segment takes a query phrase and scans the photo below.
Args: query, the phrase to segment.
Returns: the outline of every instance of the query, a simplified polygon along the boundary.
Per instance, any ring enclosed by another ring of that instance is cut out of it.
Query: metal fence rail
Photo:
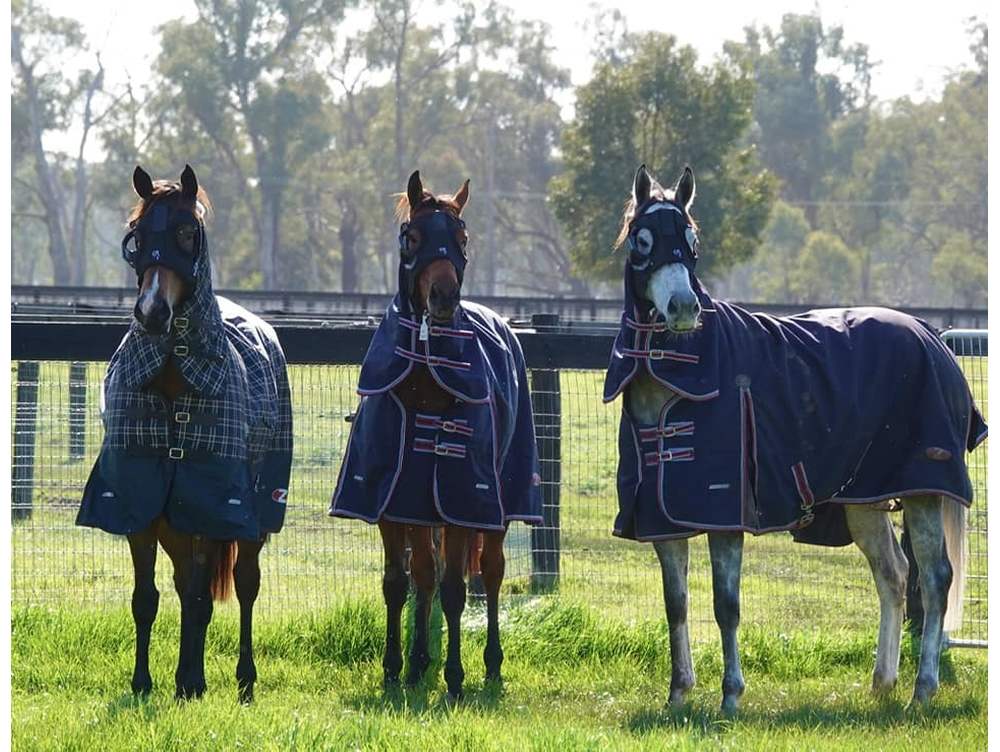
[[[553,589],[628,620],[662,619],[663,609],[659,572],[651,546],[614,539],[609,533],[616,510],[615,481],[619,405],[600,402],[603,372],[611,337],[546,332],[543,319],[536,330],[519,333],[529,364],[542,461],[546,525],[532,530],[516,522],[509,533],[505,602],[543,598]],[[102,438],[98,404],[105,358],[119,342],[123,327],[109,324],[63,325],[15,322],[12,371],[13,431],[13,539],[12,594],[14,604],[128,604],[133,583],[125,539],[73,525],[79,499]],[[328,518],[326,512],[349,432],[345,417],[355,410],[358,367],[372,330],[289,327],[277,330],[289,355],[295,417],[295,459],[285,529],[269,541],[262,556],[261,618],[327,607],[346,598],[380,598],[381,548],[376,528],[358,522]],[[785,533],[746,539],[743,622],[785,632],[814,627],[874,630],[879,607],[867,565],[857,548],[830,549],[794,544]],[[964,624],[958,637],[977,642],[986,640],[986,450],[982,446],[969,459],[976,496],[969,525],[969,573]],[[695,638],[716,638],[707,547],[703,536],[693,540],[691,558],[691,622]],[[972,385],[980,409],[987,410],[984,333],[965,333],[948,339]],[[172,593],[169,565],[161,562],[157,578],[161,592]]]

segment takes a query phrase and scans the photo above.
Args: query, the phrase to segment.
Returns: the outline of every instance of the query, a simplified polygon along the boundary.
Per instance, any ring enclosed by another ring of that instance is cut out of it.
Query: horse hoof
[[[399,689],[401,685],[399,676],[398,674],[394,676],[385,675],[383,679],[383,689],[386,691],[391,691]]]
[[[896,679],[894,678],[890,679],[878,676],[873,676],[872,685],[872,693],[877,697],[884,697],[890,695],[896,687]]]
[[[721,713],[726,716],[731,716],[736,714],[739,709],[739,696],[733,695],[728,695],[723,698],[720,708]]]
[[[913,695],[911,701],[907,707],[911,710],[916,709],[921,709],[927,707],[937,690],[937,685],[930,682],[922,682],[918,680],[915,686]]]
[[[416,658],[411,658],[405,682],[405,686],[408,688],[416,687],[423,679],[429,667],[430,663],[429,657],[420,657]]]
[[[200,699],[206,691],[206,684],[195,684],[197,685],[185,686],[177,686],[175,693],[175,699],[180,700],[185,700]]]
[[[447,699],[449,703],[453,704],[461,702],[464,698],[464,692],[460,685],[458,688],[454,688],[449,687],[447,694]]]
[[[148,696],[152,690],[152,680],[149,676],[141,678],[132,678],[131,687],[133,693],[139,696],[144,697]]]
[[[488,670],[485,675],[485,680],[487,683],[502,684],[503,682],[502,676],[500,670]]]
[[[252,684],[250,685],[241,685],[238,690],[238,700],[241,705],[251,705],[254,700],[254,689]]]

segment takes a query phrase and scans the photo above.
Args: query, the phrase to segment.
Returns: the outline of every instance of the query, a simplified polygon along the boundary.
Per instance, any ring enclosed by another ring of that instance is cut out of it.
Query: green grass
[[[379,687],[383,614],[380,604],[381,545],[374,527],[325,515],[350,427],[342,418],[356,406],[357,368],[298,366],[290,370],[296,411],[295,462],[286,527],[267,544],[262,557],[264,578],[256,615],[260,702],[250,710],[235,704],[236,605],[218,604],[206,659],[210,691],[204,701],[177,706],[171,698],[178,637],[177,609],[169,563],[160,561],[161,616],[154,631],[153,671],[157,689],[147,703],[126,694],[133,656],[133,630],[127,607],[133,581],[124,539],[73,526],[76,508],[101,438],[97,405],[103,363],[88,366],[88,433],[84,460],[68,457],[66,363],[45,363],[41,369],[31,517],[15,523],[12,544],[14,744],[17,748],[88,749],[193,748],[313,749],[378,748],[560,749],[675,748],[909,749],[914,741],[948,750],[986,746],[986,654],[955,651],[945,663],[947,680],[931,711],[910,716],[902,710],[913,683],[913,661],[907,652],[896,697],[879,704],[867,693],[879,609],[867,565],[856,548],[828,549],[795,545],[784,533],[748,539],[744,556],[742,649],[749,688],[740,718],[731,722],[716,716],[722,667],[711,603],[710,569],[704,536],[691,541],[690,616],[699,682],[689,709],[676,713],[663,710],[669,672],[659,572],[651,546],[613,539],[619,404],[600,403],[601,373],[562,372],[561,571],[556,594],[532,594],[526,533],[516,524],[508,537],[508,574],[502,595],[507,685],[503,691],[482,687],[483,606],[470,599],[465,649],[468,701],[456,709],[446,706],[438,670],[424,688],[385,697]],[[963,637],[986,637],[986,447],[968,460],[978,498],[970,522],[970,575]],[[985,358],[961,359],[980,407],[986,412]]]
[[[155,686],[149,700],[137,700],[127,691],[133,653],[132,621],[126,610],[14,608],[12,687],[14,749],[106,750],[147,749],[470,749],[740,749],[912,749],[916,746],[953,750],[985,748],[987,729],[987,671],[984,653],[961,651],[945,655],[942,688],[929,710],[908,713],[904,707],[912,686],[915,665],[905,644],[900,684],[893,697],[876,701],[867,690],[873,659],[872,638],[843,633],[777,635],[760,629],[743,629],[742,651],[748,687],[740,714],[733,720],[719,716],[721,660],[715,644],[696,645],[695,664],[699,682],[687,707],[674,712],[663,707],[670,675],[666,631],[662,624],[627,626],[601,612],[549,597],[504,612],[502,631],[506,655],[504,688],[483,685],[481,656],[485,638],[475,606],[468,611],[463,656],[467,673],[465,701],[454,707],[447,702],[438,662],[420,688],[383,693],[380,660],[384,619],[381,605],[363,600],[320,611],[263,621],[255,631],[259,679],[256,705],[246,708],[235,702],[236,622],[231,613],[220,614],[210,628],[207,652],[208,694],[200,701],[177,703],[172,698],[172,679],[179,629],[176,608],[165,608],[154,629],[151,660]]]

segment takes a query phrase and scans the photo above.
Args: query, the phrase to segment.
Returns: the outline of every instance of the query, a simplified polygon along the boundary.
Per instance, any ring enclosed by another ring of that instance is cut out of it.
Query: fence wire
[[[560,456],[543,453],[545,494],[552,529],[532,532],[519,522],[512,525],[506,541],[508,561],[503,600],[506,604],[543,599],[551,592],[589,603],[594,609],[628,621],[662,620],[664,611],[659,569],[651,546],[613,538],[610,533],[617,508],[615,486],[619,405],[601,402],[602,372],[568,370],[533,379],[537,422],[547,428]],[[13,536],[12,597],[14,605],[128,605],[131,596],[132,574],[126,539],[73,524],[83,488],[102,441],[98,396],[105,363],[29,362],[12,363],[13,441]],[[260,619],[331,607],[351,598],[381,598],[382,551],[377,528],[358,521],[329,518],[326,513],[348,437],[347,415],[356,409],[357,366],[291,366],[290,374],[295,412],[295,455],[286,521],[283,531],[271,537],[262,554],[263,578],[259,602]],[[779,632],[817,628],[874,631],[879,605],[867,564],[856,546],[833,549],[796,544],[784,533],[746,538],[741,621]],[[969,519],[969,570],[963,627],[954,637],[985,641],[987,632],[986,443],[968,457],[976,498]],[[691,540],[689,618],[694,639],[715,639],[710,567],[705,535]],[[986,356],[959,356],[980,408],[986,414]],[[157,576],[159,590],[172,594],[171,567],[161,553]],[[538,587],[555,581],[555,588]]]

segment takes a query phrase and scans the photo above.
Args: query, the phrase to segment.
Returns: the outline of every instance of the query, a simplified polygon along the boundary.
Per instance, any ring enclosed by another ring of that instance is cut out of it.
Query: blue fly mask
[[[123,258],[135,270],[140,284],[146,270],[151,266],[160,265],[167,267],[182,277],[189,287],[193,287],[198,276],[206,243],[206,235],[204,225],[200,217],[189,209],[172,206],[162,201],[156,204],[140,218],[136,224],[124,237],[121,244]],[[181,238],[193,230],[194,235],[189,248],[185,247],[189,243]]]
[[[629,252],[629,266],[638,290],[643,289],[654,271],[669,263],[683,263],[693,277],[698,257],[699,241],[694,227],[689,222],[685,212],[674,203],[653,197],[640,206],[629,226],[627,241]]]
[[[465,222],[446,210],[436,207],[433,211],[422,214],[401,225],[398,238],[400,255],[399,274],[399,289],[401,300],[407,304],[411,302],[417,279],[422,271],[433,262],[439,259],[447,259],[453,264],[460,286],[463,280],[467,259],[466,251],[467,237]]]

